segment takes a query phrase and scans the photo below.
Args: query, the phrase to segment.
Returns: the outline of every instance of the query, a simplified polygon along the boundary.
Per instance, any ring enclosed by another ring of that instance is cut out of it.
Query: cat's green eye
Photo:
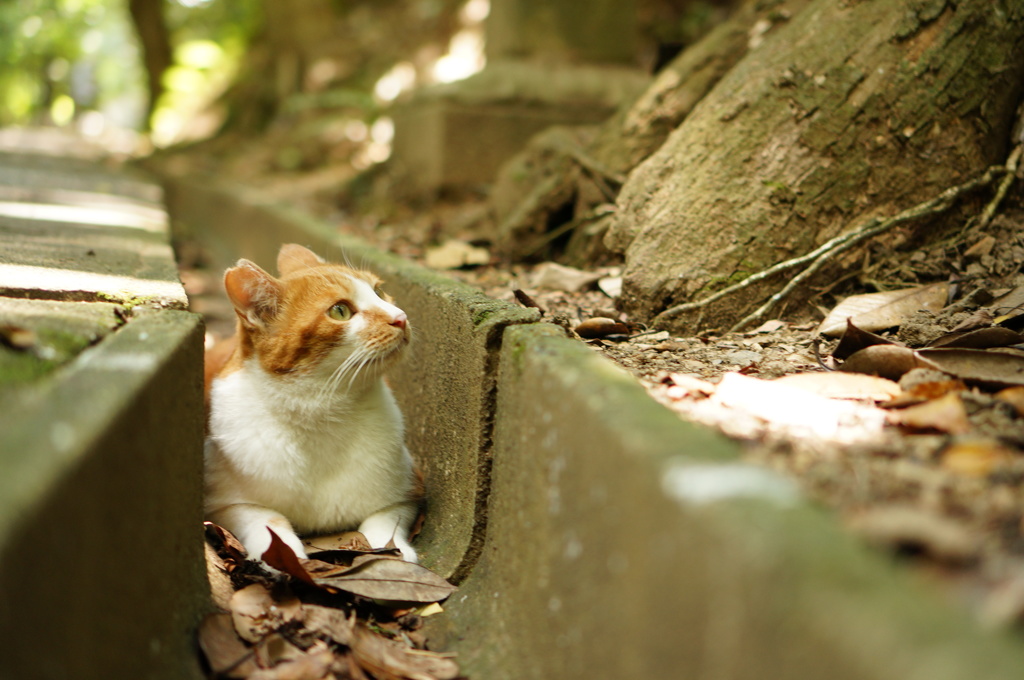
[[[374,287],[374,294],[378,297],[383,299],[385,294],[382,288],[379,285]]]
[[[332,306],[328,311],[328,316],[333,319],[340,321],[346,321],[350,319],[353,313],[351,309],[347,304],[339,302]]]

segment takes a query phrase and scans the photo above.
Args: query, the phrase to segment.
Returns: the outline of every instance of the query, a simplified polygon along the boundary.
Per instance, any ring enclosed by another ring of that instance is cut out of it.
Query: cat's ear
[[[281,246],[277,260],[278,272],[280,276],[285,276],[295,271],[325,263],[325,261],[310,250],[298,244],[286,244]]]
[[[239,315],[253,327],[264,327],[277,313],[282,291],[281,283],[250,260],[240,259],[235,266],[226,271],[224,280],[227,294]]]

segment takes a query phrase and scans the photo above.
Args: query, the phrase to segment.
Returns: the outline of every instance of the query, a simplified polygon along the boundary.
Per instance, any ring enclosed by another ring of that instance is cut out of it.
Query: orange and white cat
[[[417,512],[418,481],[404,439],[403,417],[382,374],[403,355],[412,335],[405,315],[379,287],[379,278],[368,272],[326,262],[305,247],[289,244],[280,248],[277,279],[244,258],[225,273],[225,288],[237,314],[237,333],[231,341],[207,354],[208,433],[205,450],[205,506],[207,519],[227,528],[239,539],[252,559],[259,559],[270,543],[269,526],[301,557],[306,556],[298,534],[323,533],[358,528],[373,547],[383,547],[392,539],[406,560],[417,560],[407,534]]]

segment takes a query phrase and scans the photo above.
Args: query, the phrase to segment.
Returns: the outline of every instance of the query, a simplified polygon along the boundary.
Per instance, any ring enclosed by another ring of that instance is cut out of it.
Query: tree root
[[[734,325],[728,332],[735,332],[753,323],[763,320],[774,307],[836,256],[874,237],[902,224],[938,214],[947,210],[962,196],[981,187],[990,185],[996,178],[1004,177],[995,197],[983,213],[983,219],[990,211],[993,215],[1011,183],[1020,154],[1018,146],[1004,166],[992,166],[979,176],[962,184],[947,189],[937,196],[884,220],[872,218],[856,229],[836,237],[809,253],[777,264],[754,274],[736,284],[720,290],[698,301],[683,303],[669,308],[656,315],[650,324],[658,328],[668,319],[688,311],[701,309],[712,303],[775,275],[811,263],[757,309]]]

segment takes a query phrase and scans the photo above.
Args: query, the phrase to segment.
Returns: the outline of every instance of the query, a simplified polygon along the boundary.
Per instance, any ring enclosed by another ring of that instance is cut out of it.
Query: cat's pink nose
[[[394,317],[390,324],[391,325],[401,329],[404,329],[407,325],[407,316],[404,312],[400,312],[399,314]]]

